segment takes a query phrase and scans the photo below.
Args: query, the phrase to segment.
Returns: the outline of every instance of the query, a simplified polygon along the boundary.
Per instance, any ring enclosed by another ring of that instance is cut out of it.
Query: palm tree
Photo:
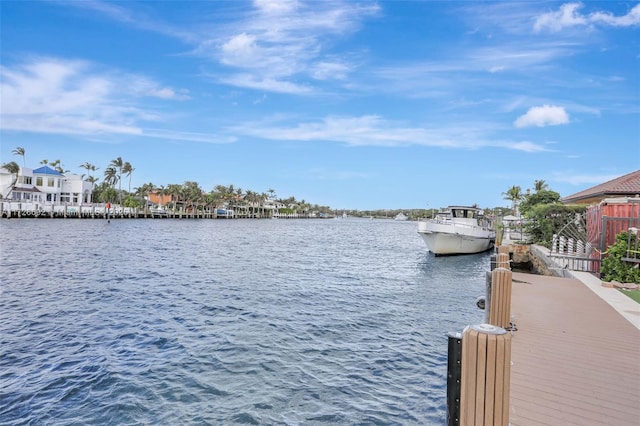
[[[534,190],[537,192],[544,190],[545,190],[548,188],[548,184],[543,180],[535,180],[534,183]]]
[[[191,207],[194,213],[197,209],[199,205],[203,203],[203,192],[198,183],[193,181],[186,181],[182,187],[182,193],[184,197],[185,201],[185,207]]]
[[[68,170],[64,170],[63,168],[63,164],[60,162],[62,161],[58,159],[53,162],[49,164],[58,172],[62,174],[68,173],[70,171]]]
[[[143,184],[141,187],[136,188],[135,191],[136,195],[143,199],[144,201],[144,207],[145,217],[146,217],[149,201],[150,193],[154,191],[155,187],[151,182]]]
[[[91,178],[93,178],[94,174],[95,171],[99,169],[97,168],[96,167],[96,166],[88,162],[85,162],[85,163],[79,166],[80,167],[85,169],[89,172],[91,172],[90,174],[90,178],[87,178],[86,180],[92,182],[98,181],[96,180],[98,179],[92,180]]]
[[[23,157],[23,164],[26,168],[25,157],[25,149],[22,147],[17,147],[11,152],[15,155],[19,155]]]
[[[128,176],[129,180],[128,185],[128,192],[131,192],[131,176],[134,170],[135,170],[129,162],[125,162],[123,165],[122,169],[122,173],[123,173]]]
[[[92,188],[95,189],[97,181],[100,179],[93,176],[89,176],[86,180],[86,181],[91,183],[92,184]]]
[[[117,181],[119,185],[120,202],[122,201],[121,182],[121,178],[123,170],[124,164],[124,162],[121,157],[117,157],[117,158],[111,161],[110,166],[112,168],[116,171],[115,176]]]
[[[181,201],[181,197],[183,190],[182,186],[177,184],[169,184],[166,190],[166,194],[171,196],[171,200],[173,203],[173,210],[175,213],[177,206],[178,202]]]
[[[104,172],[104,180],[109,186],[113,187],[118,180],[117,171],[114,167],[107,167]]]
[[[521,201],[523,197],[522,191],[520,186],[514,185],[505,192],[503,193],[504,199],[511,201],[514,211],[517,213],[519,201]]]
[[[3,198],[7,198],[14,188],[15,184],[17,183],[20,170],[20,167],[16,162],[12,161],[13,162],[6,163],[2,165],[2,168],[6,169],[10,173],[15,176],[12,182],[6,195],[3,196]]]

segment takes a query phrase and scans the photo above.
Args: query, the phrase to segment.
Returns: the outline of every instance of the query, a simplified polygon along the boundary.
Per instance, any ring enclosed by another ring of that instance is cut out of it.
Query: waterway
[[[489,253],[439,258],[428,253],[413,222],[348,219],[304,220],[163,220],[3,219],[0,228],[0,425],[142,425],[247,425],[442,425],[446,423],[447,334],[481,321],[483,313],[475,308],[475,299],[484,293],[485,273],[490,267]]]

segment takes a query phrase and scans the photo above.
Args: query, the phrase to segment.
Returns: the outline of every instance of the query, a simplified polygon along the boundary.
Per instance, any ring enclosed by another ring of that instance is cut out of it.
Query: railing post
[[[462,333],[462,366],[460,408],[460,426],[472,426],[494,425],[507,426],[509,421],[510,377],[511,347],[511,335],[501,328],[486,323],[467,327]]]

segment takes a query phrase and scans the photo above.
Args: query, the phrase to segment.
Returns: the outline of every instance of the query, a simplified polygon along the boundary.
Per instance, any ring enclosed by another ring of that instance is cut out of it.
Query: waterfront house
[[[640,170],[638,170],[619,177],[587,189],[571,195],[562,198],[563,204],[572,204],[595,205],[608,198],[632,197],[640,197]]]
[[[616,237],[620,232],[640,228],[640,170],[624,175],[561,199],[564,204],[578,204],[587,205],[585,222],[586,228],[586,241],[583,242],[584,246],[589,245],[597,250],[592,253],[592,257],[600,258],[600,253],[605,253],[611,245],[615,243]],[[599,272],[599,265],[595,267],[595,272]]]
[[[17,176],[0,166],[0,193],[3,199],[7,201],[25,203],[34,203],[40,205],[75,205],[92,203],[93,183],[83,180],[83,176],[71,173],[63,174],[45,165],[36,169],[21,167]]]

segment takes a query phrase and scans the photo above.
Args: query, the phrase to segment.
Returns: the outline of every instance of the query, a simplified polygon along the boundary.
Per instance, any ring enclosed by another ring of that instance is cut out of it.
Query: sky
[[[195,181],[207,192],[223,185],[300,200],[337,209],[432,209],[449,205],[510,206],[503,193],[516,184],[525,192],[539,179],[564,197],[640,169],[640,2],[471,1],[267,0],[243,1],[1,1],[0,8],[0,163],[12,161],[33,169],[58,159],[70,173],[88,173],[79,166],[88,162],[99,168],[94,174],[101,179],[110,162],[118,157],[132,164],[131,190],[148,182],[157,186]],[[26,150],[23,158],[12,153],[18,146]]]

